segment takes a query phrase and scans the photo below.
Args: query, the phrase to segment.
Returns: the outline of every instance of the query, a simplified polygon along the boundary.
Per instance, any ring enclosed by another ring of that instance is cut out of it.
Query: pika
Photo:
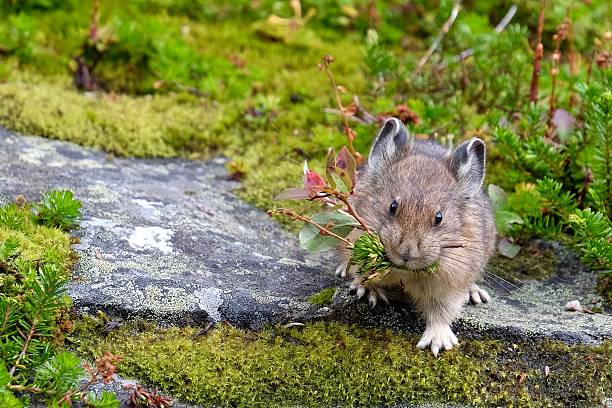
[[[450,150],[434,142],[414,139],[399,119],[391,118],[385,122],[372,146],[367,162],[359,172],[355,192],[351,199],[355,210],[380,237],[386,253],[393,265],[389,273],[378,280],[362,285],[363,277],[355,275],[354,268],[349,267],[350,253],[344,250],[337,273],[344,275],[347,270],[354,277],[351,286],[359,297],[366,295],[373,306],[380,300],[386,301],[385,288],[400,288],[413,302],[425,320],[426,328],[417,346],[430,349],[435,355],[458,344],[458,340],[450,325],[458,315],[464,303],[470,301],[477,304],[491,301],[490,295],[476,284],[483,274],[488,260],[495,251],[496,233],[494,219],[489,199],[482,189],[485,172],[486,148],[482,140],[473,138]],[[426,273],[421,270],[437,263],[437,271]]]

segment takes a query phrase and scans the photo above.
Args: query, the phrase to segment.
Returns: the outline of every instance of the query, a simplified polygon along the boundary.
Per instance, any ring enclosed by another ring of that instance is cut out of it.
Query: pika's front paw
[[[487,291],[479,287],[479,286],[475,284],[470,288],[468,296],[468,301],[473,304],[487,303],[491,301],[491,298]]]
[[[361,279],[357,278],[352,282],[350,286],[351,290],[356,290],[357,296],[359,298],[363,298],[367,293],[367,298],[370,305],[373,307],[381,301],[388,303],[388,300],[384,290],[374,285],[370,285],[366,286],[361,285]]]
[[[445,325],[441,325],[439,326],[427,327],[423,335],[417,345],[420,348],[424,348],[429,347],[433,354],[437,356],[440,350],[449,350],[454,346],[458,344],[458,339],[449,326]]]

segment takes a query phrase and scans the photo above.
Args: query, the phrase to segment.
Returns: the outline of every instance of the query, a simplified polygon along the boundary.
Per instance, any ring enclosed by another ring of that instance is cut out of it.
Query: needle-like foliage
[[[72,353],[58,352],[54,346],[59,334],[58,324],[66,324],[66,311],[71,303],[65,293],[70,255],[69,238],[64,230],[75,227],[81,216],[81,204],[69,191],[53,191],[44,195],[41,201],[31,206],[24,199],[0,208],[0,407],[17,408],[29,405],[29,394],[42,394],[51,406],[69,406],[72,400],[84,400],[89,406],[110,408],[119,406],[116,397],[107,395],[99,398],[87,396],[79,384],[85,375],[80,359]],[[98,375],[94,371],[91,377],[97,379]]]
[[[81,202],[75,199],[72,192],[64,190],[55,190],[45,194],[42,198],[40,203],[34,207],[37,219],[42,224],[51,227],[56,227],[67,230],[75,227],[81,216]]]

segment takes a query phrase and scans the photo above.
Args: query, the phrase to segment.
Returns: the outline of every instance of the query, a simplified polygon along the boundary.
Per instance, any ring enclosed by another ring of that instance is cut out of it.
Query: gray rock
[[[183,160],[167,160],[109,159],[104,153],[72,144],[34,137],[23,137],[0,129],[0,163],[1,197],[5,203],[21,193],[32,202],[51,189],[70,189],[83,203],[84,220],[74,234],[81,242],[74,246],[80,257],[68,290],[78,312],[94,312],[98,310],[125,318],[144,317],[166,323],[205,324],[210,320],[226,320],[241,327],[257,329],[266,324],[290,319],[311,308],[305,299],[324,288],[341,283],[321,263],[321,258],[310,256],[300,249],[295,239],[264,213],[244,203],[231,193],[239,184],[228,179],[222,158],[205,163]]]
[[[71,189],[84,204],[84,221],[75,234],[81,240],[75,247],[80,257],[69,290],[78,312],[93,312],[102,310],[111,315],[124,318],[143,317],[164,323],[197,324],[223,320],[244,328],[257,329],[267,324],[316,319],[333,319],[372,326],[390,327],[399,331],[419,333],[424,326],[408,303],[398,302],[372,308],[349,293],[344,282],[332,276],[330,262],[323,257],[306,254],[298,246],[295,239],[260,211],[242,202],[231,193],[239,184],[228,180],[222,158],[204,163],[184,160],[109,159],[102,153],[67,143],[32,137],[23,137],[0,129],[0,177],[2,185],[0,196],[5,202],[22,193],[32,201],[51,188]],[[558,258],[558,274],[545,281],[529,281],[514,288],[495,278],[487,279],[494,302],[487,305],[467,306],[455,327],[459,337],[506,337],[545,336],[572,342],[596,343],[612,336],[612,317],[607,314],[590,314],[564,311],[564,306],[569,300],[583,299],[594,291],[596,275],[582,267],[573,255],[557,244],[542,244],[551,246]],[[331,285],[340,288],[331,305],[317,309],[306,301],[309,296]]]

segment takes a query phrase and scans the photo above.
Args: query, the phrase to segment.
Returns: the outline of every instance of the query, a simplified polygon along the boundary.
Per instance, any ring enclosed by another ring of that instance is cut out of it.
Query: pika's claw
[[[458,344],[458,339],[449,326],[440,325],[442,326],[427,327],[423,335],[417,345],[420,348],[425,348],[429,346],[429,348],[436,357],[441,350],[449,350]]]
[[[385,293],[383,289],[377,287],[373,287],[368,289],[368,299],[371,306],[373,307],[377,304],[379,299],[385,302],[385,303],[389,303]]]
[[[469,291],[469,302],[474,304],[487,303],[491,301],[491,298],[487,291],[479,287],[477,284],[473,284]]]
[[[352,290],[356,290],[357,297],[362,298],[367,292],[368,296],[368,300],[369,304],[373,307],[381,300],[388,304],[388,299],[384,290],[374,285],[365,286],[361,285],[361,279],[357,278],[351,283],[350,288]]]
[[[339,277],[345,278],[347,274],[348,264],[349,263],[348,261],[346,262],[340,263],[336,268],[335,272],[336,276],[341,276]]]

